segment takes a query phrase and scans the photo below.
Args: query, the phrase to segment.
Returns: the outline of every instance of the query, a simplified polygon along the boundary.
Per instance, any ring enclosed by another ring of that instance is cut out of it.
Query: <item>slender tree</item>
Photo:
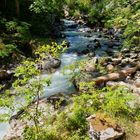
[[[16,13],[16,14],[19,18],[20,14],[20,5],[19,0],[15,0]]]

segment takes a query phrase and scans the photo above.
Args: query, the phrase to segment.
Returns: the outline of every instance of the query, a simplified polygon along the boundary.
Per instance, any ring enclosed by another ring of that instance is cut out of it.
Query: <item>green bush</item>
[[[19,21],[14,19],[14,20],[9,21],[5,19],[1,19],[0,21],[0,25],[2,25],[2,29],[0,31],[2,32],[0,36],[1,39],[2,37],[2,40],[0,44],[0,57],[3,58],[8,56],[18,50],[22,50],[20,49],[25,47],[23,46],[29,41],[31,37],[29,29],[30,28],[30,24],[29,24],[25,22]]]
[[[4,45],[6,44],[0,44],[0,57],[3,58],[7,56],[9,56],[9,54],[10,54],[18,47],[16,45],[10,44]]]
[[[80,130],[81,135],[83,132],[84,134],[86,130],[87,132],[87,127],[85,126],[87,126],[85,113],[83,109],[81,108],[77,108],[79,109],[74,109],[73,112],[73,114],[72,114],[68,117],[67,126],[66,126],[69,131],[73,131]]]
[[[31,29],[32,33],[37,35],[44,36],[55,36],[55,34],[53,34],[55,31],[57,29],[55,24],[59,22],[63,15],[63,5],[64,1],[60,0],[34,0],[31,4],[29,8],[31,12],[32,16],[31,21],[30,21],[32,25]]]
[[[30,37],[30,31],[29,30],[30,24],[26,23],[27,22],[23,22],[16,20],[12,20],[14,21],[9,21],[5,22],[6,32],[7,30],[8,34],[11,34],[14,39],[15,36],[15,38],[20,40],[20,41],[24,40],[28,40]]]
[[[124,40],[123,45],[125,47],[133,48],[134,47],[139,47],[140,42],[139,33],[140,35],[139,20],[140,16],[140,12],[139,8],[140,8],[139,0],[134,1],[136,2],[131,2],[127,0],[122,0],[124,1],[109,2],[113,4],[107,4],[109,5],[105,10],[105,12],[108,18],[107,19],[105,22],[105,25],[108,27],[114,27],[122,28],[124,31],[123,36]]]
[[[91,0],[76,0],[78,1],[70,0],[64,0],[66,1],[66,5],[69,7],[70,11],[69,11],[71,16],[76,17],[74,18],[79,18],[83,16],[83,15],[88,13],[88,11],[91,7],[91,2],[92,4]]]

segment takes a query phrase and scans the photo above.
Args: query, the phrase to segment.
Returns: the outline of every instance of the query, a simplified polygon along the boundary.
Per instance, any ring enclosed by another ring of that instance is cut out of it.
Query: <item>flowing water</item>
[[[67,94],[74,93],[75,91],[74,85],[70,81],[70,74],[69,76],[70,71],[68,69],[65,75],[61,72],[64,66],[68,66],[78,61],[79,60],[84,59],[88,56],[82,54],[78,55],[77,52],[80,52],[85,50],[88,48],[86,48],[89,43],[95,39],[96,39],[100,40],[101,46],[100,50],[97,50],[96,52],[96,56],[100,56],[107,55],[104,53],[106,49],[107,51],[107,46],[103,44],[108,40],[104,38],[98,38],[99,34],[102,34],[99,32],[95,32],[83,25],[78,25],[73,21],[68,20],[64,20],[64,25],[65,23],[66,29],[62,32],[66,35],[66,39],[69,41],[70,45],[70,46],[66,52],[61,55],[61,65],[60,67],[55,73],[51,74],[51,85],[50,86],[45,88],[45,95],[43,96],[49,97],[47,96],[53,95],[59,93],[63,93]],[[9,125],[6,121],[6,123],[1,123],[0,126],[0,140],[2,140],[7,131],[9,127]],[[50,76],[50,75],[44,74],[43,77],[47,77]],[[90,32],[90,36],[88,36],[89,34],[89,30]]]
[[[61,55],[61,65],[59,69],[54,73],[52,74],[51,85],[48,87],[46,87],[45,94],[45,96],[48,96],[53,95],[59,93],[63,93],[67,94],[72,93],[75,91],[74,85],[69,81],[70,77],[68,73],[66,74],[64,74],[60,71],[62,70],[64,66],[68,66],[78,61],[79,60],[87,58],[87,56],[82,54],[78,55],[77,52],[80,52],[86,50],[89,43],[91,41],[98,38],[99,34],[94,32],[89,28],[83,25],[79,25],[79,26],[73,21],[68,20],[64,20],[64,21],[66,28],[63,32],[66,36],[66,39],[69,41],[70,45],[70,46],[66,52]],[[101,38],[99,39],[102,45],[102,46],[99,51],[97,50],[96,54],[97,56],[104,55],[104,51],[108,48],[104,45],[102,44],[106,41],[108,41],[104,38]],[[87,37],[89,33],[86,31],[91,31],[91,36],[89,37]],[[43,76],[47,77],[50,75],[44,75]]]

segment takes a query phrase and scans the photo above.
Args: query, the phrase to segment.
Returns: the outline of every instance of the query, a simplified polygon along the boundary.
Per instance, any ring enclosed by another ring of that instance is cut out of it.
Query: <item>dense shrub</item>
[[[31,25],[25,22],[19,21],[15,19],[14,19],[10,21],[7,21],[9,20],[3,18],[3,19],[0,20],[0,24],[2,28],[0,29],[1,33],[0,38],[1,38],[0,45],[0,57],[4,58],[4,57],[8,56],[14,52],[14,51],[19,50],[24,47],[25,44],[29,41],[31,37],[29,29],[30,26]]]

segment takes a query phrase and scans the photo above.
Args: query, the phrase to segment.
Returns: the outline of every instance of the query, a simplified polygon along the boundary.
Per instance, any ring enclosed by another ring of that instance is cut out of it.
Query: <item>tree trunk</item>
[[[15,0],[16,12],[16,14],[19,18],[20,14],[20,5],[19,0]]]

